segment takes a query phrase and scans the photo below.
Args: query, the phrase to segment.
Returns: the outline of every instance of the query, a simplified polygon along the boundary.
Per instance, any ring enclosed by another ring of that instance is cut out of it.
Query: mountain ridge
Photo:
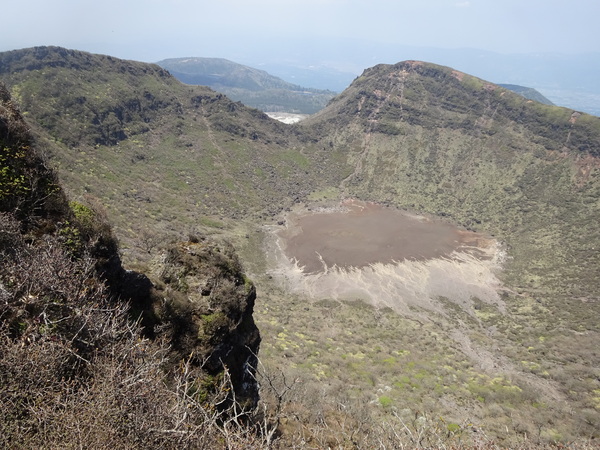
[[[188,209],[197,211],[198,200],[191,197],[174,200],[182,192],[205,188],[207,193],[200,202],[202,214],[239,215],[245,203],[253,211],[260,202],[259,214],[274,214],[278,197],[283,204],[288,204],[305,191],[300,182],[317,183],[317,175],[306,176],[312,162],[292,148],[301,146],[298,135],[287,132],[286,126],[255,109],[245,107],[206,87],[183,85],[159,66],[136,62],[127,70],[128,62],[90,54],[53,48],[38,48],[0,54],[0,76],[8,86],[26,114],[31,114],[33,130],[40,133],[40,140],[51,157],[61,153],[62,179],[78,181],[66,185],[88,186],[74,195],[89,193],[116,198],[133,198],[142,204],[147,203],[150,211],[162,204],[176,204],[190,201]],[[82,64],[95,64],[95,70],[64,68],[70,58],[82,58]],[[107,183],[122,167],[122,186],[109,187]],[[99,183],[87,157],[94,160],[93,167],[101,167],[105,181]],[[288,189],[283,189],[278,181],[282,172],[287,173]],[[27,70],[27,64],[20,60],[37,59],[35,70]],[[157,164],[165,164],[172,169],[149,172]],[[134,168],[135,180],[127,176],[129,168]],[[191,173],[189,159],[194,158],[193,167],[199,170]],[[286,155],[280,152],[281,145],[290,148]],[[169,148],[169,156],[160,151],[163,145]],[[67,62],[56,64],[64,53]],[[172,197],[169,201],[157,200],[166,196]],[[38,68],[40,64],[47,64],[44,71]],[[223,160],[228,162],[226,171],[223,167]],[[246,148],[255,148],[261,151],[247,151]]]
[[[179,80],[184,83],[194,85],[206,85],[219,92],[223,93],[234,100],[267,112],[283,112],[309,114],[319,111],[334,96],[334,92],[310,88],[306,88],[287,82],[264,71],[240,64],[221,58],[188,57],[190,58],[172,58],[159,61],[158,65],[168,70]]]
[[[498,85],[513,91],[531,100],[534,100],[544,104],[551,105],[556,105],[548,99],[535,89],[523,86],[511,84],[505,84],[499,83]]]
[[[599,144],[596,136],[589,140],[576,141],[580,129],[597,133],[598,129],[598,121],[596,117],[567,108],[540,104],[500,86],[444,66],[416,61],[407,61],[393,65],[381,64],[365,70],[346,91],[331,102],[331,106],[308,120],[306,123],[314,123],[321,120],[330,121],[335,114],[342,112],[346,113],[346,120],[351,117],[364,119],[374,112],[383,119],[388,117],[393,121],[419,125],[424,113],[430,116],[426,118],[434,121],[429,125],[447,128],[474,129],[478,132],[492,134],[498,132],[493,128],[494,122],[486,119],[484,115],[491,106],[485,102],[495,101],[493,114],[501,116],[497,120],[505,120],[500,112],[509,118],[517,119],[528,122],[532,132],[538,134],[548,149],[561,149],[555,144],[551,143],[552,138],[560,140],[568,137],[567,144],[590,152],[594,157],[599,155]],[[424,80],[429,80],[427,99],[421,99],[420,111],[411,106],[409,100],[402,104],[405,96],[413,95],[413,91],[404,92],[399,96],[387,91],[403,90],[403,83],[412,75],[422,75]],[[359,105],[344,105],[344,100],[356,94],[361,95],[360,86],[368,79],[374,79],[379,76],[378,85],[372,88],[371,92],[365,92]],[[441,86],[433,83],[443,82],[445,87],[452,91],[441,96]],[[549,122],[551,127],[535,126],[536,121],[543,123]],[[561,133],[561,137],[554,134]]]
[[[355,195],[372,197],[374,192],[401,207],[422,209],[432,214],[448,214],[467,227],[494,226],[488,230],[502,235],[511,234],[520,226],[519,202],[533,195],[527,189],[539,184],[541,179],[549,176],[546,164],[554,162],[564,170],[564,195],[577,197],[588,188],[592,199],[597,186],[584,167],[590,164],[596,168],[600,151],[600,118],[564,108],[544,105],[526,99],[508,90],[449,68],[428,63],[410,61],[392,65],[379,65],[367,70],[342,94],[320,113],[304,121],[300,126],[319,127],[323,135],[333,135],[336,143],[354,149],[357,160],[354,172],[344,183],[359,188],[349,190]],[[477,161],[479,168],[464,170],[464,161]],[[512,210],[516,211],[515,223],[500,217]],[[587,257],[593,258],[588,267],[596,267],[598,263],[592,253],[586,252]],[[596,214],[596,209],[589,211],[580,205],[580,214]],[[480,178],[483,167],[490,171],[487,180]],[[481,201],[492,196],[498,203]],[[351,134],[338,131],[345,129],[356,130]],[[390,156],[393,147],[398,147],[400,151]],[[414,174],[422,173],[421,182]],[[538,226],[546,227],[542,219]],[[594,279],[590,271],[588,281]],[[474,189],[483,191],[474,195]],[[555,202],[548,198],[544,202]]]
[[[178,79],[187,84],[197,84],[209,86],[213,84],[232,87],[238,87],[250,90],[262,90],[272,88],[284,88],[295,91],[304,91],[308,89],[289,83],[262,70],[239,64],[223,58],[191,57],[184,58],[171,58],[159,61],[155,64],[166,69]],[[187,79],[182,79],[181,76],[187,76]]]
[[[473,48],[450,49],[393,45],[377,42],[370,42],[349,38],[331,41],[324,45],[304,37],[301,44],[300,40],[294,43],[295,47],[307,49],[288,57],[283,49],[277,55],[266,53],[253,60],[240,55],[235,59],[250,65],[257,65],[264,61],[266,70],[287,80],[302,79],[302,84],[312,86],[310,79],[318,80],[319,76],[315,74],[303,78],[307,67],[312,66],[318,73],[320,67],[338,69],[348,73],[339,73],[323,87],[333,86],[339,93],[367,67],[379,62],[391,64],[404,60],[414,60],[429,61],[465,72],[495,83],[508,83],[536,88],[556,104],[600,116],[597,79],[600,75],[597,52],[567,54],[555,53],[535,53],[507,54]],[[277,67],[277,61],[286,61],[281,68]]]

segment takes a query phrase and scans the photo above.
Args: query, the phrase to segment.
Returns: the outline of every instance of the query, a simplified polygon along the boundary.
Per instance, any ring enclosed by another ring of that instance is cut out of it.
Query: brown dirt
[[[403,315],[414,316],[416,310],[423,311],[422,318],[427,320],[427,310],[445,315],[445,309],[438,297],[444,297],[472,314],[472,297],[494,305],[503,313],[505,307],[498,293],[501,285],[495,274],[500,270],[504,254],[499,244],[486,236],[460,229],[434,218],[429,218],[372,204],[348,200],[342,204],[313,211],[302,209],[288,215],[286,228],[276,227],[270,230],[271,239],[267,240],[267,255],[270,267],[269,272],[285,289],[314,299],[361,300],[374,305],[390,307]]]
[[[406,260],[421,261],[448,256],[461,248],[472,247],[490,240],[479,234],[458,229],[450,224],[375,204],[355,201],[344,202],[341,208],[313,213],[301,213],[288,217],[287,228],[278,233],[282,240],[284,251],[288,258],[296,260],[305,273],[315,273],[324,272],[334,267],[341,268],[359,268],[378,263],[386,264]]]

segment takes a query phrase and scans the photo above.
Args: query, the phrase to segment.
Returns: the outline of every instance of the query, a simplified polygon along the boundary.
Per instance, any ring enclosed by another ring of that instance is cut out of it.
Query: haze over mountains
[[[534,88],[554,103],[600,116],[600,91],[596,80],[600,78],[600,53],[588,53],[572,55],[557,53],[501,53],[472,48],[445,49],[441,48],[378,44],[352,39],[332,39],[326,43],[307,41],[304,48],[311,50],[286,53],[283,49],[253,54],[251,58],[241,53],[228,56],[235,61],[265,70],[288,81],[302,85],[341,92],[364,68],[380,63],[394,63],[401,60],[422,60],[448,66],[496,83],[513,84]],[[290,42],[291,48],[303,48]]]
[[[55,47],[43,47],[0,53],[0,80],[4,82],[73,199],[92,198],[105,205],[122,245],[124,261],[173,289],[173,299],[193,292],[201,302],[208,285],[187,276],[187,258],[174,253],[174,270],[157,275],[153,251],[169,238],[189,238],[189,248],[203,248],[203,234],[230,241],[257,287],[255,319],[263,337],[258,357],[281,378],[271,378],[281,395],[271,399],[280,415],[278,440],[283,449],[311,441],[315,446],[404,447],[475,446],[525,447],[569,443],[591,448],[600,437],[599,382],[600,252],[600,118],[573,109],[542,104],[458,69],[415,60],[370,66],[320,112],[293,126],[283,124],[207,88],[182,84],[159,66]],[[353,269],[327,268],[337,284],[323,295],[323,276],[305,277],[292,261],[279,259],[277,232],[286,227],[291,214],[309,214],[344,210],[342,201],[349,198],[402,210],[423,221],[443,221],[466,234],[469,229],[480,234],[470,257],[460,254],[421,261],[394,261]],[[218,317],[209,312],[196,317],[218,332]],[[240,291],[250,285],[237,274],[232,282]],[[230,266],[211,251],[223,270]],[[340,293],[351,282],[360,287]]]
[[[333,92],[305,88],[286,82],[263,71],[222,59],[214,58],[177,58],[160,61],[156,64],[166,69],[182,83],[194,85],[206,85],[219,92],[223,93],[233,100],[240,101],[246,105],[267,112],[280,112],[306,115],[314,113],[324,108],[334,96]],[[516,85],[502,84],[500,85],[514,91],[527,98],[546,104],[553,103],[534,89]]]
[[[223,93],[233,100],[240,101],[246,105],[268,112],[285,112],[303,114],[311,114],[321,110],[334,95],[334,92],[314,89],[299,86],[284,81],[263,71],[222,59],[216,58],[196,58],[177,58],[159,61],[158,65],[168,70],[180,81],[187,84],[208,86],[219,92]]]
[[[211,4],[189,0],[157,0],[148,5],[140,0],[133,0],[123,7],[123,14],[115,15],[107,4],[90,4],[85,8],[73,8],[68,0],[60,0],[51,7],[40,0],[31,0],[26,3],[12,3],[6,7],[6,17],[29,17],[30,33],[21,33],[18,20],[7,21],[0,51],[43,45],[59,45],[132,60],[153,62],[168,58],[194,56],[223,58],[263,70],[297,85],[340,92],[367,67],[406,60],[421,60],[448,66],[493,82],[527,86],[538,90],[556,104],[591,113],[597,112],[599,44],[596,38],[596,18],[599,14],[599,4],[594,0],[582,0],[572,3],[556,0],[487,2],[476,0],[424,0],[412,3],[375,0],[369,2],[308,0],[301,6],[286,2],[230,0]],[[336,85],[315,83],[299,76],[319,74],[312,79],[327,79]],[[335,83],[335,72],[345,74],[344,83]],[[111,6],[119,7],[117,0],[107,0]]]

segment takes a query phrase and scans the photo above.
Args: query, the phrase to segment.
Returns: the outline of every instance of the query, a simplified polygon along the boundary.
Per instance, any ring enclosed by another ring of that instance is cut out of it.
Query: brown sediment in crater
[[[342,203],[339,207],[313,212],[296,213],[288,217],[287,228],[277,233],[282,241],[284,252],[289,259],[297,261],[298,266],[303,268],[304,273],[315,273],[324,272],[331,268],[359,268],[378,263],[387,264],[406,260],[421,261],[449,256],[456,251],[466,251],[474,255],[483,257],[483,253],[477,250],[490,245],[491,239],[481,234],[461,229],[438,219],[415,215],[407,212],[372,203],[349,200]]]
[[[506,258],[506,253],[501,244],[488,236],[459,228],[439,218],[422,216],[375,204],[356,201],[347,201],[334,207],[297,211],[288,215],[286,228],[271,229],[272,239],[266,239],[265,249],[270,265],[269,274],[287,291],[305,296],[309,299],[331,299],[345,301],[361,300],[379,307],[388,307],[405,316],[429,321],[429,313],[448,315],[446,301],[453,303],[470,315],[474,315],[473,298],[495,306],[501,314],[507,309],[500,295],[503,286],[497,277]]]

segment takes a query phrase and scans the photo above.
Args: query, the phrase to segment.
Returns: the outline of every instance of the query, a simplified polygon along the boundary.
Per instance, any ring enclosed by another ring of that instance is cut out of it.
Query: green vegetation
[[[300,139],[286,130],[290,128],[202,86],[184,86],[159,67],[51,47],[2,53],[0,57],[0,77],[20,99],[20,108],[30,119],[38,140],[58,170],[69,194],[75,199],[91,195],[104,205],[122,245],[125,260],[132,263],[145,256],[138,252],[138,237],[145,229],[172,236],[185,236],[189,231],[212,232],[216,220],[225,224],[227,219],[251,216],[263,220],[276,214],[304,194],[328,183],[344,163],[341,159],[327,171],[322,171],[327,157],[327,150],[311,148],[309,158]]]
[[[81,203],[72,200],[69,204],[74,214],[76,219],[83,225],[89,227],[92,223],[96,214],[91,208]]]
[[[16,150],[8,147],[5,147],[0,150],[0,198],[12,196],[23,196],[29,189],[25,176],[20,169],[21,161],[25,159],[25,149],[20,149]]]

